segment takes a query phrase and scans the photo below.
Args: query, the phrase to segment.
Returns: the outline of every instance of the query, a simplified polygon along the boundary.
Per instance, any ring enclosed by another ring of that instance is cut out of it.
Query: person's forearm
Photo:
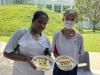
[[[25,55],[20,55],[13,53],[7,53],[5,51],[3,55],[8,58],[13,60],[18,61],[30,62],[32,58],[31,57],[23,56]]]

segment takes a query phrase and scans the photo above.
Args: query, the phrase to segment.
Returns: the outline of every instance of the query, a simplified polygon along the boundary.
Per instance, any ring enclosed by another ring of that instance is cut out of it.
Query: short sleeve
[[[18,41],[20,38],[22,34],[23,36],[23,33],[27,30],[25,29],[20,29],[18,30],[12,35],[7,44],[4,50],[5,52],[9,53],[13,52],[16,47],[17,47]]]
[[[84,43],[82,35],[80,35],[79,38],[79,55],[83,55],[84,53]]]
[[[54,32],[52,43],[51,51],[54,53],[56,52],[54,51],[58,49],[54,49],[56,48],[56,41],[58,33],[57,31],[55,34]]]

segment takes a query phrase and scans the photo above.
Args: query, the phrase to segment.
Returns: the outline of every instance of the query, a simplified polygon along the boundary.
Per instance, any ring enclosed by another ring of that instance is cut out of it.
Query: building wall
[[[64,7],[70,6],[71,7],[74,5],[72,1],[73,0],[0,0],[0,4],[2,5],[11,4],[22,4],[20,3],[25,4],[36,4],[42,6],[40,5],[44,6],[48,7],[46,6],[51,5],[51,8],[49,8],[55,11],[57,10],[57,12],[61,12],[61,13],[66,9]]]
[[[53,4],[57,4],[70,5],[70,6],[74,5],[74,4],[73,0],[23,0],[23,3],[26,4],[42,4],[46,5],[50,4],[48,5]],[[12,4],[15,3],[13,2],[18,0],[16,0],[0,0],[0,4],[2,5],[3,4]],[[21,0],[19,0],[19,1],[20,1]]]
[[[13,0],[0,0],[0,5],[12,4],[14,3]]]

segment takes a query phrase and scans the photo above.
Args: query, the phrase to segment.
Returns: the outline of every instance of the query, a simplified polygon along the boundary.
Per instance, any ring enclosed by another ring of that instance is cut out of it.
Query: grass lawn
[[[4,5],[2,6],[1,4],[0,9],[0,40],[6,42],[7,42],[9,38],[17,29],[25,27],[26,28],[28,28],[31,24],[31,20],[33,15],[35,11],[39,10],[37,6],[33,5]],[[62,14],[54,12],[55,11],[48,10],[48,9],[43,7],[42,10],[46,12],[47,12],[47,13],[49,16],[49,21],[45,31],[43,32],[46,33],[49,37],[51,44],[52,42],[52,37],[53,33],[62,28],[63,27],[62,18]],[[83,34],[84,40],[85,50],[88,51],[96,51],[100,52],[100,32],[98,33],[90,33],[88,32]]]
[[[84,45],[85,51],[94,52],[100,52],[100,33],[90,33],[86,34],[82,34],[84,39]],[[52,36],[49,36],[50,42],[52,45]]]
[[[83,34],[84,38],[84,42],[85,50],[88,51],[93,51],[100,52],[100,33],[96,33],[92,34],[94,33],[91,33],[87,34]]]
[[[0,9],[0,35],[3,36],[8,36],[8,37],[15,31],[20,28],[24,28],[22,27],[26,28],[31,26],[31,23],[33,15],[35,12],[35,11],[39,10],[38,7],[39,6],[33,5],[4,5],[2,6],[1,4]],[[46,30],[44,32],[49,35],[53,35],[51,34],[53,33],[57,30],[63,26],[62,23],[62,14],[58,13],[55,12],[48,9],[44,7],[40,10],[42,10],[45,11],[48,15],[49,16],[49,20]]]
[[[84,39],[84,45],[85,51],[94,52],[100,52],[100,33],[89,33],[85,34],[82,34]],[[0,39],[5,42],[7,42],[9,38],[10,37],[7,37],[1,36]],[[52,45],[52,36],[49,36],[50,42]]]

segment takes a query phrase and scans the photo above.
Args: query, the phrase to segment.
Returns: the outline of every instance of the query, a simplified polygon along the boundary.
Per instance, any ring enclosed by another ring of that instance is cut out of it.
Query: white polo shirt
[[[57,52],[61,55],[66,55],[71,57],[74,58],[77,63],[78,63],[78,59],[79,55],[83,54],[84,52],[83,42],[83,38],[82,37],[79,33],[75,32],[75,36],[70,39],[68,39],[63,35],[61,31],[57,32],[56,32],[53,37],[52,49],[53,53],[55,49],[55,44],[56,46]]]
[[[14,34],[10,39],[9,42],[8,41],[6,48],[5,46],[5,51],[8,53],[10,53],[14,51],[14,47],[15,49],[18,43],[20,45],[19,50],[20,48],[20,53],[23,55],[28,56],[43,55],[44,55],[43,50],[44,52],[45,48],[50,48],[50,45],[49,40],[46,35],[42,34],[40,37],[38,34],[38,37],[32,36],[29,30],[27,29],[21,29],[16,32]],[[17,61],[15,61],[14,64],[13,75],[44,75],[44,72],[40,71],[37,71],[30,66],[27,62]]]

